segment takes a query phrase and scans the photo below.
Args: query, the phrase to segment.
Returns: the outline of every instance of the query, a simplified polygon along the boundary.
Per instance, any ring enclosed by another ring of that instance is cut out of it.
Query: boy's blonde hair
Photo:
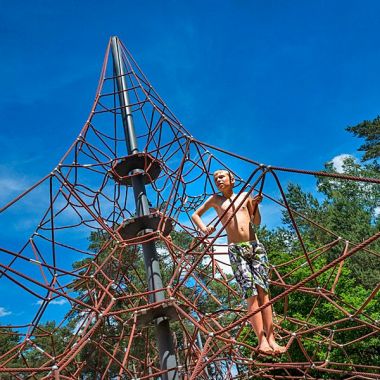
[[[227,173],[230,178],[231,181],[235,179],[234,175],[228,170],[224,169],[219,169],[215,171],[214,171],[213,175],[215,178],[215,176],[218,172],[222,172]]]

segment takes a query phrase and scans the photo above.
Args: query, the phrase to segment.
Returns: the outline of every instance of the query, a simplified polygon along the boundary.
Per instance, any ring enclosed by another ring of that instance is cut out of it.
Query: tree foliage
[[[370,121],[366,120],[354,126],[350,126],[345,129],[352,133],[356,136],[365,139],[365,143],[359,147],[359,151],[365,152],[362,159],[364,161],[375,159],[380,157],[380,116],[377,116],[374,120]]]
[[[307,260],[288,211],[283,212],[284,226],[269,230],[264,227],[259,231],[259,235],[266,246],[270,256],[270,260],[280,275],[290,285],[298,283],[315,272],[325,267],[343,253],[346,242],[357,244],[377,233],[380,228],[380,185],[363,182],[343,180],[321,176],[317,180],[317,192],[312,193],[304,192],[299,185],[289,183],[286,196],[305,248],[309,254],[311,268]],[[306,292],[296,291],[275,304],[275,308],[285,319],[280,326],[290,331],[302,331],[313,326],[322,326],[347,317],[343,309],[352,315],[366,302],[379,282],[380,274],[379,242],[375,241],[365,250],[360,250],[344,261],[340,275],[330,299]],[[374,365],[380,362],[380,339],[377,333],[370,338],[361,340],[362,337],[373,332],[372,327],[362,327],[361,321],[372,323],[380,318],[379,293],[364,307],[363,314],[358,314],[357,319],[348,320],[318,331],[303,335],[302,343],[307,352],[314,354],[314,360],[370,365]],[[380,178],[376,163],[358,164],[353,157],[347,157],[343,164],[343,173],[351,176]],[[338,265],[320,275],[317,279],[304,284],[311,289],[315,289],[319,286],[330,291],[338,272]],[[293,361],[305,361],[305,355],[299,343],[292,345],[289,353]],[[340,243],[323,253],[317,249],[333,241],[338,235],[342,238]],[[272,297],[281,294],[284,288],[272,286]],[[324,170],[329,173],[337,173],[331,162],[327,163]],[[343,346],[330,346],[324,342],[329,342],[332,333],[334,340]],[[273,274],[275,281],[277,276]]]

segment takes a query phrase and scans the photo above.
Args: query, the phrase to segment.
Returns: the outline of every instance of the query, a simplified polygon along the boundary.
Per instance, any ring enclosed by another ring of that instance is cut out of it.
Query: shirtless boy
[[[256,240],[251,222],[257,225],[262,221],[258,207],[263,197],[258,195],[253,198],[245,193],[238,195],[233,192],[233,187],[235,180],[232,174],[226,170],[216,170],[214,174],[214,182],[223,195],[214,194],[192,214],[192,219],[199,229],[206,235],[210,234],[216,230],[212,225],[206,226],[201,217],[208,209],[214,208],[226,231],[229,245],[228,252],[231,264],[235,277],[243,292],[248,305],[248,313],[252,312],[269,301],[268,290],[268,270],[269,266],[266,252],[264,246]],[[258,350],[265,354],[276,354],[285,352],[286,348],[276,343],[273,330],[272,307],[268,306],[260,312],[255,314],[250,318],[250,322],[258,339]]]

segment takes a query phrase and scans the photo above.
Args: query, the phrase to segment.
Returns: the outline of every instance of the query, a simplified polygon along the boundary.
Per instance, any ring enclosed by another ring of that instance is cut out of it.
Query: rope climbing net
[[[362,253],[379,263],[379,254],[372,248],[380,232],[359,241],[348,241],[290,205],[282,183],[284,175],[316,177],[379,186],[380,180],[335,173],[299,170],[265,165],[198,140],[187,131],[156,92],[125,47],[120,45],[130,103],[129,109],[138,133],[136,139],[141,151],[131,154],[127,152],[115,73],[109,61],[110,44],[106,53],[94,103],[88,119],[80,133],[54,170],[1,209],[4,228],[0,252],[0,279],[3,302],[10,298],[19,300],[19,311],[11,311],[14,323],[0,326],[0,341],[5,342],[0,349],[0,377],[6,379],[143,379],[164,378],[172,370],[180,379],[228,379],[261,378],[277,379],[318,378],[377,379],[380,375],[380,366],[363,364],[355,353],[363,342],[378,339],[380,312],[375,306],[380,284],[360,295],[360,304],[352,304],[341,293],[339,288],[348,261]],[[271,205],[287,218],[291,227],[280,245],[282,253],[268,246],[272,299],[255,312],[273,304],[276,335],[279,342],[288,348],[282,357],[264,357],[259,353],[244,302],[225,257],[227,250],[225,229],[217,218],[209,221],[217,227],[213,237],[201,238],[191,220],[191,214],[207,197],[216,192],[211,173],[220,168],[228,169],[235,176],[237,193],[262,193],[265,205]],[[161,368],[156,336],[152,327],[160,318],[169,320],[175,347],[177,368]],[[145,272],[142,245],[153,241],[158,251],[163,282],[162,288],[149,290]],[[150,205],[150,214],[142,216],[136,211],[132,184],[135,176],[143,176]],[[305,239],[305,225],[324,236],[323,244],[311,245]],[[327,314],[325,320],[315,316],[322,311]],[[160,292],[166,295],[157,301],[154,296]],[[374,345],[374,355],[380,355]]]

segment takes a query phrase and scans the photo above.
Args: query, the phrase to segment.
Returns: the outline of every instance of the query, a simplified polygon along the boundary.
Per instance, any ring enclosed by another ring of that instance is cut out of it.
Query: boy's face
[[[234,181],[231,177],[230,173],[226,171],[222,170],[224,171],[216,171],[214,174],[214,180],[217,187],[220,191],[222,191],[226,189],[234,187],[233,186]]]

